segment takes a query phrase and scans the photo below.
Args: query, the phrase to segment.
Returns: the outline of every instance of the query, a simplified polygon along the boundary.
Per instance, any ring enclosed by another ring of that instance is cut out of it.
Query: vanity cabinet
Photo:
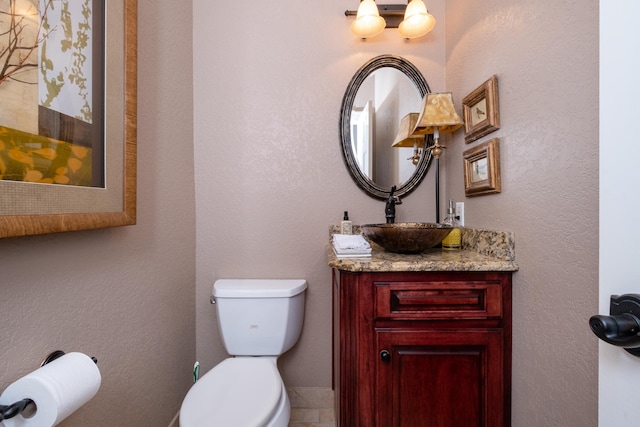
[[[511,365],[511,272],[426,271],[422,272],[352,272],[333,269],[333,365],[337,423],[338,427],[510,427]]]

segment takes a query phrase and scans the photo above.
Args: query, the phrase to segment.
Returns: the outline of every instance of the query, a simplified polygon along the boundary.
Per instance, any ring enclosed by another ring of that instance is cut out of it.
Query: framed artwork
[[[136,223],[137,75],[137,0],[108,1],[102,0],[0,0],[0,238],[130,225]]]
[[[499,142],[498,138],[494,138],[489,141],[463,152],[464,164],[465,195],[469,197],[501,192],[500,162],[499,149]]]
[[[500,128],[498,93],[498,83],[497,76],[494,75],[468,95],[462,101],[465,126],[465,142],[470,143]]]

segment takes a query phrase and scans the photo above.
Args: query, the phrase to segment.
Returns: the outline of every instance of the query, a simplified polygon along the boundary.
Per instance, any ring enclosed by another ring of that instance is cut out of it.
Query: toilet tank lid
[[[217,298],[275,298],[292,297],[301,293],[307,288],[307,282],[303,279],[219,279],[214,283],[213,290],[213,296]]]

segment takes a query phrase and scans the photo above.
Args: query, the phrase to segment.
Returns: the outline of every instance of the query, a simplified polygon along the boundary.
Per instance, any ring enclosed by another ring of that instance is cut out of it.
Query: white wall
[[[640,157],[640,147],[631,126],[637,119],[637,102],[640,97],[637,79],[640,74],[640,58],[637,54],[637,42],[640,38],[640,29],[637,25],[637,17],[640,13],[640,4],[632,0],[617,2],[614,8],[601,3],[600,12],[600,309],[599,314],[609,314],[610,296],[628,293],[640,293],[640,268],[638,264],[638,244],[640,233],[635,226],[622,226],[611,218],[623,217],[622,223],[632,225],[637,219],[637,213],[640,209],[640,196],[637,190],[637,162]],[[638,424],[635,395],[640,378],[640,359],[617,347],[601,342],[600,346],[599,379],[599,427],[632,427]]]

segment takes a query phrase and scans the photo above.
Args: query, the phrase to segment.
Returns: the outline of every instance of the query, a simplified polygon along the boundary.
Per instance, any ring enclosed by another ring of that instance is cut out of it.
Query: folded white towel
[[[336,249],[343,250],[351,249],[358,250],[370,250],[371,248],[369,244],[362,235],[355,235],[333,234],[333,244]]]
[[[346,255],[368,255],[370,256],[372,252],[371,249],[339,249],[334,246],[333,249],[334,253],[339,256]]]
[[[346,253],[338,250],[334,248],[334,252],[337,257],[340,258],[371,258],[371,251],[369,251],[346,252]],[[345,250],[348,251],[354,251],[352,250]]]

